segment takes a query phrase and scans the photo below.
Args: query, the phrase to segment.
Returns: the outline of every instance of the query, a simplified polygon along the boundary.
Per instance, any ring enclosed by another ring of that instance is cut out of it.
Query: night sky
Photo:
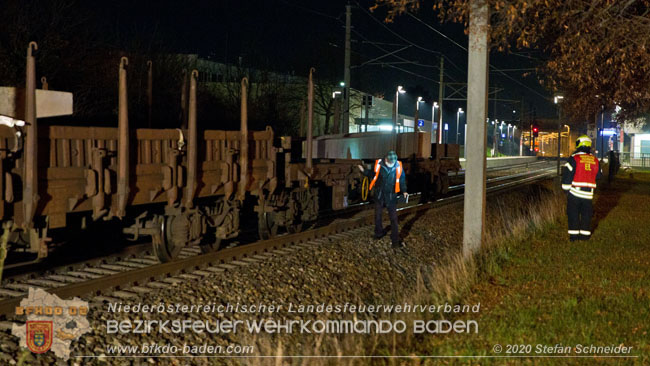
[[[244,66],[305,75],[311,66],[316,67],[318,78],[338,83],[343,79],[343,50],[346,0],[332,1],[270,0],[219,0],[138,2],[133,0],[93,1],[54,0],[63,3],[74,3],[68,10],[89,24],[88,31],[94,33],[92,41],[114,50],[180,53],[197,53],[205,58],[228,63],[240,63]],[[405,14],[389,25],[383,22],[385,11],[380,9],[373,13],[368,10],[374,0],[352,1],[352,66],[357,65],[403,47],[410,46],[395,56],[381,58],[382,62],[401,62],[393,65],[366,65],[352,69],[352,88],[385,95],[386,99],[393,100],[396,86],[403,85],[408,92],[400,101],[400,113],[412,114],[417,96],[424,96],[429,108],[422,108],[422,117],[430,118],[430,101],[438,96],[439,61],[440,53],[445,57],[445,81],[466,82],[467,52],[453,42],[466,47],[467,38],[459,24],[441,24],[431,9],[432,2],[425,1],[416,16],[421,22]],[[555,113],[546,91],[540,86],[535,73],[523,78],[524,71],[506,71],[507,77],[495,72],[490,73],[490,85],[505,89],[498,98],[520,100],[524,97],[525,109],[539,117],[552,117]],[[490,61],[494,69],[533,69],[543,58],[542,53],[521,51],[517,54],[492,53]],[[518,110],[520,106],[499,102],[497,119],[511,119],[513,108]],[[448,102],[445,108],[446,113],[455,113],[458,107],[466,108],[465,102]],[[494,103],[490,102],[489,117],[494,118]],[[430,29],[427,25],[442,32],[449,40]]]

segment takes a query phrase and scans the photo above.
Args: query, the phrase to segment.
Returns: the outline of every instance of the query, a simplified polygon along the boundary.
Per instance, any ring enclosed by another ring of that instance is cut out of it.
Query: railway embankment
[[[72,344],[71,364],[132,364],[136,363],[177,364],[159,355],[202,356],[184,359],[186,364],[269,364],[269,359],[240,357],[262,355],[299,355],[310,356],[346,354],[402,354],[423,337],[412,332],[379,334],[371,329],[373,320],[411,323],[415,320],[439,320],[445,317],[445,306],[457,304],[477,276],[479,265],[465,265],[455,261],[462,241],[462,201],[401,218],[401,232],[407,244],[405,249],[392,250],[388,237],[374,242],[371,228],[348,235],[335,235],[319,245],[305,246],[281,256],[269,256],[268,260],[230,266],[223,272],[196,279],[189,278],[167,289],[92,309],[88,315],[91,331]],[[558,194],[544,184],[535,184],[488,196],[488,236],[491,241],[515,234],[521,236],[557,217]],[[0,332],[2,360],[23,358],[26,364],[53,364],[56,358],[50,353],[35,355],[20,348],[16,338],[5,332]],[[369,331],[358,330],[346,334],[336,330],[323,332],[317,322],[329,320],[340,325],[344,320],[364,321]],[[201,332],[191,329],[174,332],[173,321],[207,322]],[[289,358],[295,364],[342,363],[346,360]],[[255,331],[250,322],[261,322],[277,322],[276,330]],[[225,354],[229,346],[253,347],[251,352],[238,348],[239,353]],[[422,311],[414,305],[434,305],[439,311]],[[192,347],[214,346],[210,349]]]

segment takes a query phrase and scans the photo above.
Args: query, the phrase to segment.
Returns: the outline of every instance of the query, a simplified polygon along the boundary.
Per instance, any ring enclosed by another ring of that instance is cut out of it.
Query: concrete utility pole
[[[342,129],[342,133],[349,133],[349,124],[350,102],[350,61],[351,45],[350,47],[351,39],[351,5],[347,4],[346,7],[346,23],[345,46],[345,55],[344,78],[344,105]]]
[[[467,155],[465,181],[463,237],[463,255],[467,259],[482,246],[485,221],[486,173],[486,153],[487,131],[486,124],[488,96],[488,62],[489,58],[488,47],[489,10],[487,0],[470,0],[469,32],[468,81],[467,122],[468,126]]]
[[[444,58],[442,55],[440,59],[439,94],[438,103],[439,113],[439,117],[437,133],[438,137],[438,143],[440,144],[442,143],[443,125],[443,116],[442,118],[443,113],[444,81]]]

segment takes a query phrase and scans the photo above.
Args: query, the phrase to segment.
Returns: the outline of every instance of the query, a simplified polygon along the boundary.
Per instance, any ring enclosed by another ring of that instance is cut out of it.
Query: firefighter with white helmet
[[[595,190],[597,185],[596,181],[602,177],[602,173],[598,159],[591,152],[591,147],[592,141],[588,136],[582,135],[576,141],[576,150],[568,160],[563,169],[562,180],[562,188],[567,194],[568,233],[571,241],[580,240],[588,240],[591,235],[591,220],[593,213],[593,206],[592,202]]]
[[[376,159],[372,170],[365,171],[364,167],[360,165],[358,167],[365,175],[372,178],[369,189],[374,192],[375,200],[375,239],[381,239],[386,233],[383,228],[382,219],[383,206],[388,210],[391,225],[391,236],[392,246],[395,248],[405,247],[404,242],[400,240],[396,208],[398,196],[408,197],[406,182],[406,175],[403,170],[402,164],[398,159],[397,154],[393,151],[389,151],[384,159]]]

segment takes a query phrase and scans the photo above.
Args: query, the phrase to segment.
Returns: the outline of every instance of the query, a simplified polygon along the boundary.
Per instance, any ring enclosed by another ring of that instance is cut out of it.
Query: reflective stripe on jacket
[[[395,193],[399,193],[400,191],[400,178],[402,174],[403,170],[402,164],[398,159],[396,170],[396,174]],[[369,189],[372,190],[379,176],[381,168],[381,159],[377,159],[374,166],[374,170],[375,174],[369,186]]]
[[[578,150],[568,160],[564,167],[562,178],[562,189],[579,198],[586,199],[593,199],[594,190],[597,186],[596,180],[602,176],[598,159],[593,155],[587,152]]]

